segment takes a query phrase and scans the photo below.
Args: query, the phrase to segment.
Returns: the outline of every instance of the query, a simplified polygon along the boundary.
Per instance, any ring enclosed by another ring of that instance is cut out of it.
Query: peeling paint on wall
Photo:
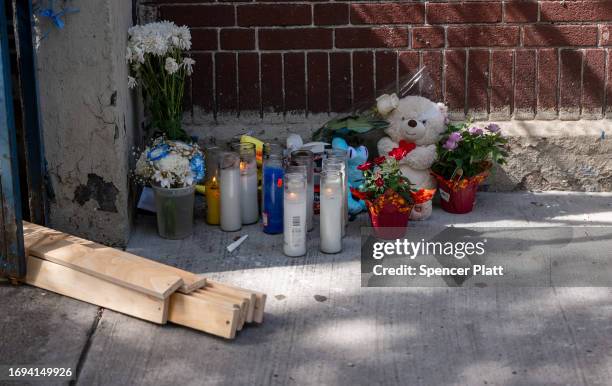
[[[95,200],[98,204],[99,210],[116,213],[117,209],[115,204],[118,192],[119,192],[115,185],[111,182],[105,182],[103,178],[95,174],[91,173],[88,176],[88,181],[86,185],[81,184],[75,189],[73,201],[82,206],[89,200]]]

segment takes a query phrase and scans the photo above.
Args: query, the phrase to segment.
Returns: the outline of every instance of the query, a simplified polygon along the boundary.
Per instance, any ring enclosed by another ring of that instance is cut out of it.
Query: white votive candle
[[[325,253],[339,253],[342,249],[343,212],[343,179],[340,171],[321,171],[320,208],[320,250]]]
[[[283,205],[284,235],[283,251],[286,256],[293,257],[302,256],[306,254],[306,225],[307,215],[306,182],[304,176],[298,173],[286,173],[284,176],[284,196]]]
[[[241,170],[240,179],[241,191],[240,196],[241,198],[240,203],[242,223],[245,224],[251,224],[257,222],[259,218],[258,203],[258,188],[257,169],[255,164],[249,165],[244,162],[241,162]]]
[[[224,231],[236,231],[241,229],[242,221],[240,208],[241,204],[240,193],[240,180],[239,159],[237,154],[228,152],[222,154],[220,158],[219,173],[220,205],[220,228]]]
[[[296,150],[291,153],[291,165],[301,165],[306,166],[307,200],[307,230],[311,231],[314,227],[313,217],[314,213],[314,153],[309,150]]]
[[[258,200],[258,186],[256,152],[255,144],[250,143],[237,143],[233,145],[233,149],[239,153],[240,159],[240,207],[242,224],[252,224],[258,221],[259,217]]]

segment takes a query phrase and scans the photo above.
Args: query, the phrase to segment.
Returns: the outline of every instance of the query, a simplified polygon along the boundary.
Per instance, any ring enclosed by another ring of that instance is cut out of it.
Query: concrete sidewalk
[[[178,242],[157,238],[153,216],[139,216],[128,251],[197,272],[202,272],[215,279],[266,292],[268,296],[265,321],[261,326],[246,328],[231,342],[170,324],[162,327],[27,286],[0,286],[0,321],[3,343],[0,348],[0,364],[51,364],[79,367],[78,384],[126,385],[207,384],[242,385],[277,384],[392,384],[427,385],[448,384],[575,385],[608,384],[612,378],[612,289],[600,288],[360,288],[360,227],[368,222],[364,214],[351,224],[342,254],[328,255],[318,253],[318,232],[310,234],[308,256],[295,259],[282,256],[282,236],[263,235],[259,225],[245,227],[241,232],[225,233],[202,223],[200,214],[192,237]],[[458,216],[436,209],[429,223],[465,226],[612,226],[612,193],[481,193],[474,213]],[[239,235],[249,234],[248,240],[231,255],[224,247]]]

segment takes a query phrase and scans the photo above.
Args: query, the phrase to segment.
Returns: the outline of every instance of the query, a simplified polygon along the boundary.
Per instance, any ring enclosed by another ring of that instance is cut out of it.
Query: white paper
[[[137,207],[140,209],[152,212],[156,212],[154,192],[150,187],[144,187],[141,194]]]

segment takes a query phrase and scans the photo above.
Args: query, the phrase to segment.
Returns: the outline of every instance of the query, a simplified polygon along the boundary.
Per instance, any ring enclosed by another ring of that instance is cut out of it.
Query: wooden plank
[[[245,322],[250,324],[253,320],[253,315],[254,309],[255,297],[250,296],[250,294],[242,294],[232,293],[226,292],[220,289],[211,287],[206,285],[204,288],[198,290],[197,292],[203,292],[215,294],[237,301],[242,301],[245,305]]]
[[[163,324],[167,322],[169,299],[159,299],[115,284],[58,264],[31,256],[27,257],[27,274],[24,282],[34,286],[79,300],[152,322]]]
[[[61,264],[66,266],[159,298],[166,298],[177,289],[182,292],[188,293],[205,285],[206,279],[199,275],[99,244],[31,223],[24,222],[26,248],[31,255]]]
[[[235,339],[236,329],[240,315],[239,309],[229,305],[222,304],[213,300],[195,296],[191,294],[174,293],[170,298],[168,321],[174,323],[192,328],[228,339]]]
[[[253,303],[254,307],[253,313],[253,317],[252,321],[258,323],[262,323],[263,321],[266,299],[267,295],[261,292],[250,290],[242,288],[224,283],[220,283],[215,281],[207,280],[207,287],[215,288],[224,292],[228,293],[232,293],[238,295],[248,296],[252,299],[253,295],[255,299],[254,299]]]
[[[211,292],[204,289],[198,289],[191,294],[195,296],[213,300],[219,302],[223,304],[228,304],[233,306],[237,306],[240,310],[240,316],[237,328],[238,331],[241,331],[243,327],[246,322],[249,305],[247,299]]]

